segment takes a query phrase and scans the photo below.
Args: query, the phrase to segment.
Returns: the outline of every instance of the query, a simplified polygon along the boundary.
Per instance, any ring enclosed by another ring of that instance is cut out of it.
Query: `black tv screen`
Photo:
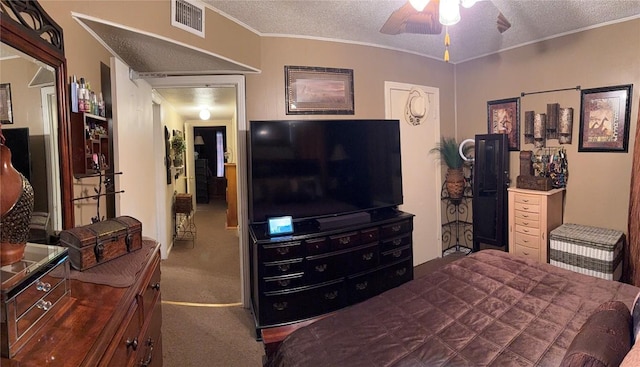
[[[392,207],[403,204],[399,120],[286,120],[281,121],[251,121],[249,135],[249,216],[252,223],[266,222],[269,217],[292,216],[296,221]]]

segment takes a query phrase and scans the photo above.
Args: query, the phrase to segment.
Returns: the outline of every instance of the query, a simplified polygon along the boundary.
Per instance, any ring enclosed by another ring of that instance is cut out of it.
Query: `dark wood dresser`
[[[370,222],[328,230],[319,230],[312,227],[298,226],[292,236],[270,238],[266,233],[265,225],[259,224],[249,226],[252,250],[251,257],[252,310],[254,314],[257,338],[260,339],[262,330],[302,322],[364,300],[413,279],[412,241],[413,215],[399,211],[373,216]]]
[[[132,269],[133,284],[122,287],[115,287],[71,278],[71,297],[18,352],[12,359],[2,359],[0,364],[4,367],[67,366],[71,367],[84,366],[88,367],[105,366],[162,366],[162,348],[161,327],[162,321],[160,283],[160,245],[155,241],[145,240],[137,261]],[[124,256],[134,256],[133,252]]]

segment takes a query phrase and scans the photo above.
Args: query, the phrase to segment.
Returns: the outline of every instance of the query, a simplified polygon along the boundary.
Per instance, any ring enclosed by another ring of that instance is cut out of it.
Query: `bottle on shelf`
[[[70,84],[71,107],[72,112],[76,112],[75,113],[79,112],[78,99],[78,85],[76,75],[73,75]]]

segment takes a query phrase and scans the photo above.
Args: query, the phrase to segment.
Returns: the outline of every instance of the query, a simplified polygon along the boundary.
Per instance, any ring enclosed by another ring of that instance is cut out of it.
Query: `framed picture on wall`
[[[508,139],[509,151],[520,151],[520,135],[519,131],[520,127],[520,97],[516,98],[512,98],[490,101],[487,102],[488,128],[488,133],[493,134],[500,133],[508,135]]]
[[[285,66],[286,106],[286,114],[290,115],[297,114],[319,114],[342,115],[354,115],[353,69],[347,69],[297,66]]]
[[[0,122],[3,124],[13,124],[12,108],[11,95],[11,88],[9,83],[2,83],[0,86]]]
[[[585,89],[581,90],[580,127],[578,152],[627,152],[629,137],[632,90],[632,84],[608,87]]]

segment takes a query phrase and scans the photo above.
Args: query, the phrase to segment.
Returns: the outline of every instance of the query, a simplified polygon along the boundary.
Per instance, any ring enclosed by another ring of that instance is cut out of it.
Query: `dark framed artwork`
[[[578,152],[627,152],[629,137],[632,90],[632,84],[607,87],[587,89],[581,90],[580,124]]]
[[[285,66],[286,111],[287,115],[305,114],[354,115],[353,69],[347,69],[296,66]]]
[[[0,123],[5,124],[13,124],[12,106],[11,95],[11,88],[9,83],[2,83],[0,86]]]
[[[500,133],[508,135],[508,139],[509,151],[520,151],[520,97],[506,99],[496,100],[487,102],[488,129],[488,133],[493,134]]]

